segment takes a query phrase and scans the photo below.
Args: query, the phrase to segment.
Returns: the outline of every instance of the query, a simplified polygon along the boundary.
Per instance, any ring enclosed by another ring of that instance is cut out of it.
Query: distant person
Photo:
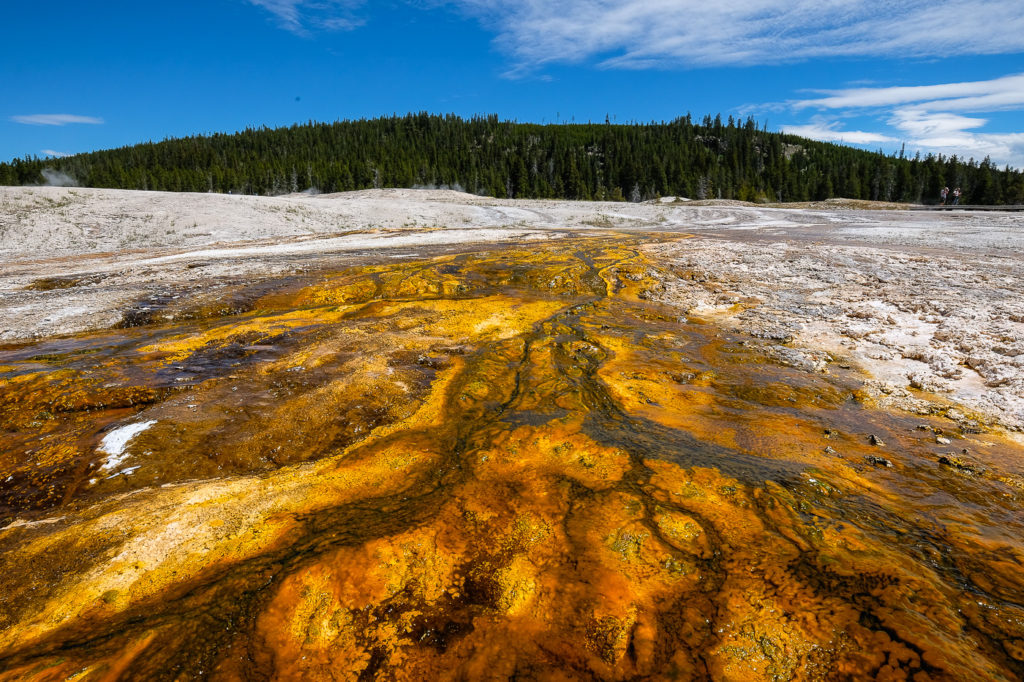
[[[961,193],[961,188],[957,187],[953,190],[953,198],[952,205],[958,205],[959,203],[962,192]]]
[[[940,201],[941,199],[940,205],[945,205],[947,197],[949,192],[949,188],[944,186],[940,191]]]

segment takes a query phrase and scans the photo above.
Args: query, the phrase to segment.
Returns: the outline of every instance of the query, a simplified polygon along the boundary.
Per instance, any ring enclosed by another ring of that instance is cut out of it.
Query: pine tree
[[[468,119],[419,113],[406,116],[252,129],[238,133],[190,137],[46,160],[30,156],[0,164],[0,184],[42,184],[42,170],[48,168],[69,174],[85,186],[184,191],[274,194],[314,187],[325,193],[388,186],[448,186],[505,197],[641,200],[667,194],[706,198],[714,197],[798,201],[843,196],[856,199],[935,201],[942,186],[961,186],[970,202],[995,204],[1024,202],[1024,176],[1010,167],[996,168],[988,158],[979,163],[954,157],[886,155],[769,132],[753,123],[707,116],[698,124],[687,115],[668,123],[536,125],[501,121],[493,115]]]

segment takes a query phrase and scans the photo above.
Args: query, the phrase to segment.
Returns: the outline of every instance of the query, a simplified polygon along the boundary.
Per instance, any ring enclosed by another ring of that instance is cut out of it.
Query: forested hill
[[[697,124],[689,116],[667,123],[542,125],[501,121],[495,116],[471,118],[417,114],[408,116],[304,125],[184,138],[52,159],[27,158],[0,164],[0,185],[42,184],[46,168],[66,174],[83,186],[154,190],[280,194],[310,189],[331,192],[380,187],[448,187],[499,197],[641,200],[668,195],[760,201],[805,201],[831,197],[933,203],[943,185],[963,187],[966,204],[1024,203],[1024,173],[954,157],[902,158],[765,131],[753,123],[707,117]]]

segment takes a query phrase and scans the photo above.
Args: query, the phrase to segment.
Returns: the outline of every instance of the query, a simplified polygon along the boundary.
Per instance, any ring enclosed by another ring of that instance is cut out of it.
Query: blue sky
[[[52,1],[45,3],[5,2],[0,23],[0,157],[61,155],[183,135],[421,111],[487,114],[533,122],[667,120],[686,113],[751,116],[769,128],[877,149],[957,154],[1024,168],[1024,15],[1019,0],[887,0],[733,0],[723,4],[699,0],[447,0],[215,0],[167,3]]]

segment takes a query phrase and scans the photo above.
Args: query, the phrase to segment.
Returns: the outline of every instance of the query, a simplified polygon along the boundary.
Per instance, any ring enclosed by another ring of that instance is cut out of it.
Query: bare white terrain
[[[850,365],[867,373],[866,388],[880,399],[914,410],[920,391],[943,395],[984,419],[1020,432],[1024,423],[1024,214],[854,209],[839,201],[801,208],[770,208],[732,202],[654,202],[642,204],[553,201],[500,200],[447,191],[419,190],[375,190],[332,195],[268,197],[38,187],[0,189],[0,342],[18,342],[114,326],[130,310],[151,300],[194,296],[215,299],[219,288],[237,280],[285,276],[343,264],[432,255],[478,243],[516,243],[612,232],[644,232],[653,236],[645,251],[665,272],[662,289],[650,294],[690,317],[706,319],[752,334],[779,360],[814,371],[828,371],[833,364]],[[652,233],[687,233],[692,239],[662,240]]]

